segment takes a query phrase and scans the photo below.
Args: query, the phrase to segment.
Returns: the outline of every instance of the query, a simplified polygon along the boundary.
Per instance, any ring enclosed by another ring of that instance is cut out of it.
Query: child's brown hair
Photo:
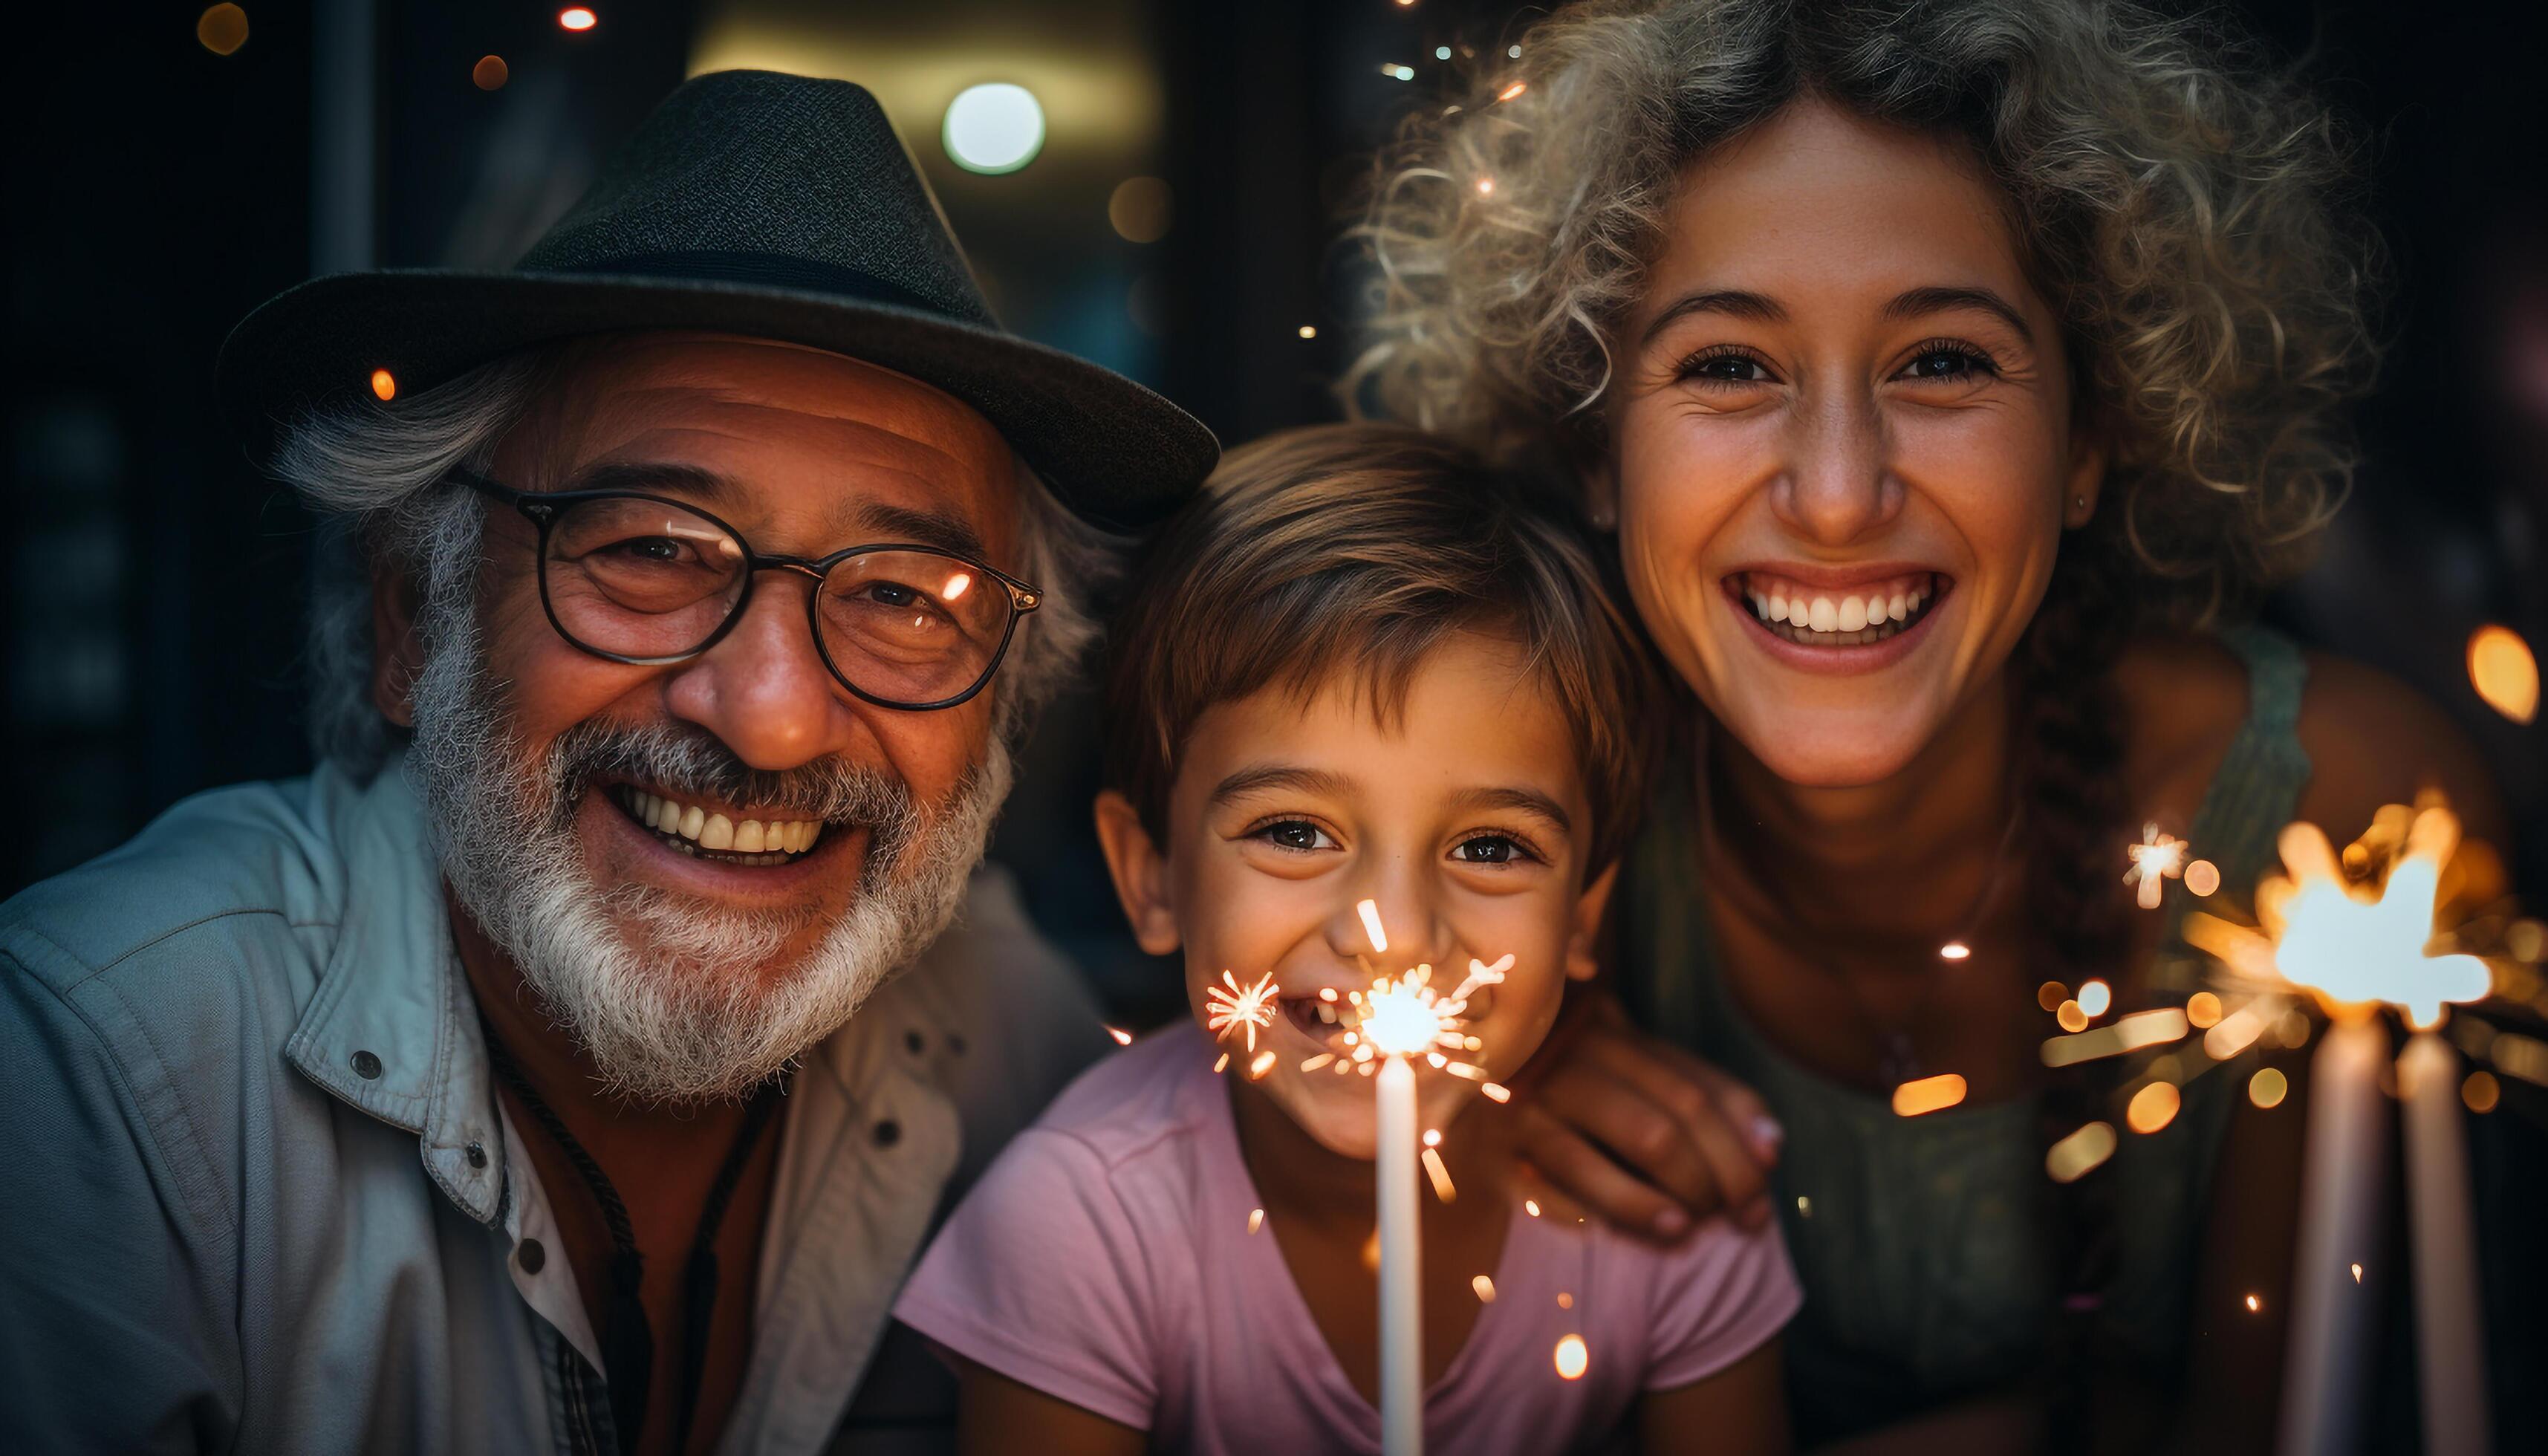
[[[1660,682],[1637,629],[1621,610],[1601,558],[1568,499],[1533,480],[1489,466],[1450,440],[1408,427],[1357,422],[1285,430],[1228,453],[1202,493],[1153,541],[1111,636],[1106,682],[1106,785],[1127,795],[1156,844],[1166,847],[1165,805],[1185,741],[1206,709],[1280,684],[1308,695],[1341,671],[1356,675],[1384,722],[1397,712],[1413,670],[1449,634],[1468,629],[1516,640],[1569,722],[1593,815],[1590,864],[1595,873],[1622,853],[1653,770]]]

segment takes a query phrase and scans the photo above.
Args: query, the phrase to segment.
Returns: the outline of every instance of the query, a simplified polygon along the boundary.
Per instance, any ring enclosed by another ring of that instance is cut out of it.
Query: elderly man
[[[122,850],[0,908],[0,1102],[20,1148],[0,1200],[0,1449],[66,1450],[742,1452],[907,1448],[945,1433],[916,1346],[897,1355],[884,1311],[939,1210],[1105,1041],[1084,990],[1028,927],[1006,882],[975,867],[1007,783],[1014,726],[1088,635],[1077,596],[1111,527],[1137,525],[1192,487],[1215,457],[1208,432],[1133,383],[998,331],[920,179],[866,93],[840,83],[736,72],[697,79],[666,102],[578,208],[509,274],[375,274],[308,284],[259,310],[225,348],[223,392],[275,471],[349,526],[369,568],[314,624],[323,763],[309,779],[231,788],[183,803]]]

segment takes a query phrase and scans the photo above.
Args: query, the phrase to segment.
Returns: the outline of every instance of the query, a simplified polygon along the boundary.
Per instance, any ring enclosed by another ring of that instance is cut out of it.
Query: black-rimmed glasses
[[[958,706],[982,690],[1003,658],[1019,617],[1041,605],[1041,590],[967,557],[911,542],[857,545],[817,559],[756,553],[736,529],[695,505],[662,497],[619,491],[522,492],[460,470],[450,479],[513,507],[536,525],[540,596],[553,627],[567,642],[595,657],[630,665],[666,665],[692,659],[714,647],[742,615],[760,572],[786,569],[812,579],[807,614],[818,652],[839,682],[864,701],[895,709],[928,710]]]

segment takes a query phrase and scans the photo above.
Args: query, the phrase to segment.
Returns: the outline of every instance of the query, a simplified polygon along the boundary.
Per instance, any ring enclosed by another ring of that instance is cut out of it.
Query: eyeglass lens
[[[713,521],[672,503],[635,498],[604,498],[576,502],[551,521],[542,567],[549,607],[568,638],[589,649],[625,658],[675,659],[697,651],[715,635],[746,594],[750,556],[744,544]],[[986,674],[1005,638],[1014,608],[1003,585],[964,563],[933,552],[888,550],[852,556],[833,564],[817,591],[813,613],[819,645],[837,675],[863,693],[896,703],[927,704],[965,692]]]

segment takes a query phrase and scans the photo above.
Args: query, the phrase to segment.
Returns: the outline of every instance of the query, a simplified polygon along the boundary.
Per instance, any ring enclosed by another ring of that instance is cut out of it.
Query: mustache
[[[557,792],[558,830],[594,781],[605,778],[631,778],[678,797],[711,798],[834,824],[869,826],[874,849],[896,848],[918,830],[922,816],[905,781],[878,770],[830,758],[779,771],[755,770],[705,729],[670,723],[627,725],[589,721],[560,734],[549,749],[549,777]]]

